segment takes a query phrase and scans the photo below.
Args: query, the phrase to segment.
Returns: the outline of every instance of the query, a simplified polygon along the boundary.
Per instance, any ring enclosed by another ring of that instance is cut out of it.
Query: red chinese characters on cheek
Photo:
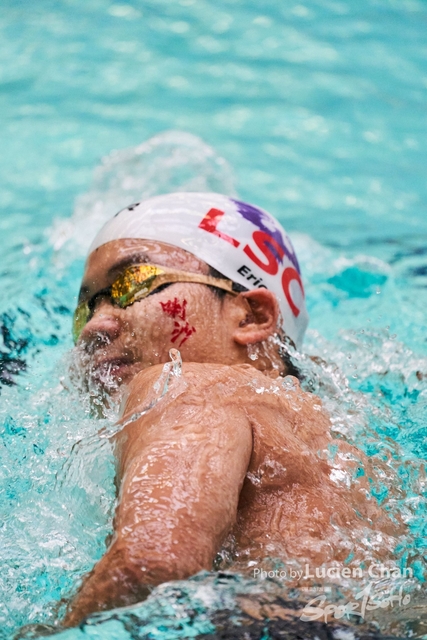
[[[196,331],[195,327],[191,327],[187,321],[185,324],[181,324],[175,321],[174,325],[174,329],[171,336],[171,342],[173,343],[180,339],[178,346],[181,347],[184,342]]]
[[[191,326],[186,319],[186,312],[187,300],[184,299],[181,303],[176,297],[172,300],[168,300],[166,303],[160,302],[163,312],[174,320],[174,327],[172,331],[171,338],[172,343],[178,343],[177,346],[181,347],[184,342],[196,331],[195,327]]]

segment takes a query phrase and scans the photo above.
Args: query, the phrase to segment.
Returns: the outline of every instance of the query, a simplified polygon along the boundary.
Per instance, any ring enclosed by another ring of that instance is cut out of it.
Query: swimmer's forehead
[[[89,256],[86,263],[80,292],[80,296],[89,295],[98,290],[110,285],[117,276],[128,266],[134,264],[143,264],[147,263],[165,266],[171,268],[193,272],[208,273],[209,269],[207,264],[187,251],[163,242],[138,239],[121,239],[111,241],[94,250]]]

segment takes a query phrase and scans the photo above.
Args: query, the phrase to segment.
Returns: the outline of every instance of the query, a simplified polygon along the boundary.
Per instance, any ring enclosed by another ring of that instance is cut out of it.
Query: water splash
[[[89,492],[93,492],[92,481],[87,476],[85,469],[90,461],[99,456],[113,455],[114,449],[113,439],[123,428],[136,421],[145,415],[152,409],[167,395],[168,399],[173,399],[185,391],[187,384],[182,376],[182,361],[180,352],[174,348],[169,350],[170,362],[164,364],[161,374],[148,394],[148,400],[144,407],[135,412],[125,420],[120,419],[126,403],[126,395],[106,406],[104,396],[96,406],[102,408],[104,426],[95,433],[90,434],[79,440],[72,446],[71,451],[56,479],[56,485],[60,490],[64,487],[72,487],[82,482],[82,478],[86,476],[85,487]],[[77,391],[82,402],[86,404],[88,413],[93,413],[94,394],[88,394],[77,387]]]
[[[169,399],[173,399],[185,391],[187,384],[182,376],[182,360],[179,350],[173,348],[169,350],[170,362],[166,363],[163,367],[161,375],[153,386],[153,390],[155,395],[144,408],[134,413],[125,421],[119,424],[120,429],[126,426],[142,417],[162,400],[167,394]]]
[[[72,261],[78,255],[85,255],[92,240],[103,224],[117,212],[132,203],[140,201],[156,195],[178,191],[212,191],[232,196],[236,194],[232,170],[226,161],[201,139],[190,133],[178,131],[166,131],[135,147],[129,149],[114,151],[103,159],[101,164],[95,171],[91,188],[77,200],[73,216],[69,219],[57,220],[50,233],[50,242],[56,251],[61,250],[61,260]]]

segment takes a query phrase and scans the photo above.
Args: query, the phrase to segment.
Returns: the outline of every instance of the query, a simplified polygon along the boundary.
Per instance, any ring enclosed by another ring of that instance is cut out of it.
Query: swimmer
[[[213,569],[222,550],[228,549],[228,569],[241,571],[266,566],[266,557],[316,566],[335,562],[360,563],[368,552],[378,557],[393,550],[399,530],[371,498],[367,477],[373,472],[362,453],[345,442],[333,439],[329,418],[318,397],[302,390],[284,345],[301,346],[308,320],[299,266],[291,242],[281,226],[268,212],[218,194],[178,193],[155,197],[121,211],[101,229],[90,249],[72,329],[88,384],[96,384],[104,396],[124,395],[121,428],[116,439],[118,500],[113,536],[105,554],[84,581],[68,610],[63,624],[73,626],[91,613],[144,600],[154,585]],[[183,363],[181,382],[146,411],[171,349],[179,350]]]

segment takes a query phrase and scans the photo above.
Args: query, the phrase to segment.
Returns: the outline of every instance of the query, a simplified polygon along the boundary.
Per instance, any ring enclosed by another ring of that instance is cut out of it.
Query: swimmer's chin
[[[103,379],[108,381],[110,379],[117,383],[120,383],[130,376],[134,375],[139,368],[136,362],[123,358],[106,358],[95,363],[91,368],[91,376],[97,379],[102,383]]]
[[[113,417],[118,412],[124,392],[126,388],[127,376],[124,380],[121,376],[114,377],[110,375],[107,379],[92,374],[84,378],[83,384],[80,389],[81,393],[84,394],[89,401],[90,413],[91,417],[100,418]]]
[[[92,366],[86,375],[90,387],[95,387],[110,395],[116,393],[119,388],[124,384],[128,383],[139,371],[141,366],[137,363],[120,358],[106,359],[99,362]]]

